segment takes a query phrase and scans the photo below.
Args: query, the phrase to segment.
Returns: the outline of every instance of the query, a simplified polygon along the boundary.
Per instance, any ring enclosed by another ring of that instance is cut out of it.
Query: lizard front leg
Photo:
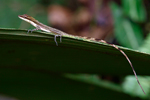
[[[34,29],[29,29],[27,33],[29,33],[31,30],[31,34],[33,31],[40,30],[40,27],[38,26]]]

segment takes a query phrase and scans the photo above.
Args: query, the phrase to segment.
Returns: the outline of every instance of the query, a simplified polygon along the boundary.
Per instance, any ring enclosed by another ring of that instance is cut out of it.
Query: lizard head
[[[19,18],[31,24],[36,27],[37,20],[30,16],[26,14],[22,15],[18,15]]]

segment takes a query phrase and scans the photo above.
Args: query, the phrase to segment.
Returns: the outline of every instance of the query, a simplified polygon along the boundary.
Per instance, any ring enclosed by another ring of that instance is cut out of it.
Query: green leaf
[[[118,85],[111,82],[105,81],[100,79],[98,75],[94,75],[84,74],[65,74],[64,76],[68,78],[76,80],[87,83],[102,87],[104,87],[115,91],[122,92],[123,92],[121,86]]]
[[[139,22],[144,22],[146,19],[146,12],[144,7],[143,2],[142,0],[122,0],[123,8],[123,10],[126,14],[128,16],[134,21]]]
[[[100,42],[90,41],[82,38],[68,37],[66,36],[62,37],[62,43],[59,43],[59,38],[57,38],[58,43],[58,47],[54,41],[54,35],[49,33],[41,32],[35,32],[27,34],[27,30],[5,29],[0,29],[0,44],[1,42],[0,49],[1,47],[0,52],[1,53],[0,60],[1,61],[0,66],[6,67],[8,66],[12,68],[13,67],[22,68],[24,65],[23,69],[30,66],[31,68],[49,70],[55,72],[81,72],[92,73],[99,74],[97,73],[112,74],[116,75],[121,74],[125,75],[132,74],[133,74],[129,64],[125,57],[120,53],[120,51],[111,46],[107,44],[104,44]],[[141,66],[145,66],[149,65],[148,60],[150,56],[147,54],[141,53],[137,51],[126,48],[125,48],[118,46],[119,47],[127,54],[134,66],[136,66],[136,70],[142,73],[139,74],[149,74],[149,72],[146,68],[142,67],[144,69],[142,70],[141,71]],[[114,66],[112,67],[109,66]]]
[[[93,85],[84,83],[62,77],[55,73],[52,73],[48,71],[40,70],[36,70],[29,68],[25,70],[21,70],[14,68],[1,68],[0,73],[0,84],[1,88],[0,89],[1,93],[9,95],[13,97],[17,98],[17,100],[91,100],[104,99],[111,100],[109,99],[122,100],[137,100],[137,98],[133,98],[129,95],[122,93],[123,92],[114,91],[108,88],[100,87]],[[106,94],[110,96],[105,96]],[[107,84],[109,84],[108,81]]]
[[[114,94],[119,100],[120,98],[127,99],[131,98],[131,97],[123,93],[121,87],[108,82],[105,82],[95,77],[91,78],[90,77],[83,83],[77,82],[77,80],[72,81],[65,79],[60,75],[63,75],[68,78],[73,78],[78,76],[67,76],[63,73],[76,73],[99,74],[103,74],[116,75],[120,76],[129,75],[129,74],[133,75],[132,69],[131,69],[129,64],[124,56],[117,50],[113,47],[99,42],[91,41],[81,38],[72,37],[64,36],[62,38],[62,43],[59,43],[59,38],[57,39],[58,43],[58,47],[54,41],[54,35],[50,33],[40,32],[35,32],[27,34],[27,30],[9,29],[0,29],[0,62],[1,60],[0,66],[1,70],[0,71],[0,80],[1,80],[0,84],[1,88],[0,89],[1,93],[5,94],[22,99],[29,100],[33,100],[34,97],[36,100],[40,100],[44,97],[44,100],[49,100],[50,98],[59,100],[63,98],[66,100],[66,97],[70,99],[75,98],[71,100],[83,100],[82,96],[86,96],[86,100],[90,100],[94,97],[103,99],[103,95],[107,93],[109,96],[104,98],[114,98]],[[133,64],[138,75],[144,75],[149,74],[149,67],[144,67],[150,65],[149,61],[150,55],[148,54],[125,48],[118,46],[127,54]],[[84,77],[81,76],[77,78],[82,78],[82,81],[84,81]],[[78,96],[72,95],[79,92]],[[92,92],[93,94],[90,96],[88,96]],[[94,90],[89,90],[94,88]],[[118,93],[120,95],[117,97]],[[91,85],[88,84],[92,84],[92,88]],[[67,91],[66,93],[63,91]]]

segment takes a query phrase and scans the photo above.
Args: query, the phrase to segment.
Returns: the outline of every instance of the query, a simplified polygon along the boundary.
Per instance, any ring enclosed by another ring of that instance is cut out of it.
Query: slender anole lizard
[[[73,35],[70,35],[57,29],[47,26],[41,23],[32,17],[26,14],[22,15],[18,15],[19,18],[31,24],[35,27],[37,28],[35,29],[30,30],[27,32],[32,31],[30,32],[37,30],[41,30],[47,32],[56,34],[55,35],[54,40],[56,43],[57,46],[58,44],[56,40],[56,37],[60,36],[60,42],[61,40],[61,36],[65,35],[77,37]],[[136,78],[139,85],[144,93],[145,94],[144,90],[141,85],[137,77],[136,73],[132,64],[130,60],[126,54],[119,48],[115,45],[113,44],[111,44],[103,40],[101,40],[93,38],[88,38],[87,36],[87,39],[92,40],[93,40],[104,43],[108,44],[112,46],[118,50],[125,56],[131,67]]]

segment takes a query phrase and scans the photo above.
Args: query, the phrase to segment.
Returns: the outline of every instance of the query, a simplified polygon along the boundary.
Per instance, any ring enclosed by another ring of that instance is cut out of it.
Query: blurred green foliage
[[[150,53],[150,33],[146,38],[143,45],[138,49],[143,52]]]
[[[122,7],[113,2],[112,1],[111,6],[113,13],[114,23],[115,27],[114,27],[116,39],[118,40],[120,44],[126,47],[138,50],[142,52],[150,53],[150,46],[149,40],[150,42],[149,34],[146,39],[144,39],[144,35],[146,30],[144,30],[146,26],[144,28],[140,26],[143,25],[148,25],[149,23],[147,21],[147,16],[149,12],[145,12],[148,10],[146,10],[142,0],[133,0],[135,1],[129,0],[122,0]]]
[[[138,8],[138,9],[134,8],[135,7],[137,6],[130,5],[128,3],[134,2],[130,0],[123,0],[121,1],[126,1],[122,3],[125,5],[129,5],[127,6],[126,6],[122,8],[117,5],[118,4],[112,3],[111,2],[111,6],[113,13],[114,22],[115,28],[114,26],[115,34],[115,35],[117,39],[123,46],[134,49],[137,49],[142,45],[143,41],[143,35],[141,27],[140,28],[139,23],[135,23],[134,20],[133,21],[131,20],[134,19],[135,18],[130,17],[134,15],[136,18],[140,18],[135,20],[137,21],[141,21],[140,17],[141,15],[142,14],[138,14],[136,15],[132,13],[127,13],[127,14],[126,13],[127,12],[133,11],[131,10],[133,9],[137,12],[139,11],[139,6]],[[139,1],[138,0],[134,0],[135,4],[137,4],[135,3]],[[145,12],[144,8],[142,12]],[[142,3],[141,4],[140,2],[140,6],[139,4],[140,8]],[[147,16],[143,14],[142,16]],[[142,8],[140,10],[144,7],[142,5]],[[142,19],[145,20],[147,19]],[[126,15],[126,17],[125,15],[126,14]],[[126,12],[125,11],[124,13],[125,10]]]
[[[122,0],[123,10],[126,15],[133,21],[138,22],[145,22],[146,20],[146,13],[145,8],[143,4],[143,0],[132,0],[134,1],[130,0]]]

